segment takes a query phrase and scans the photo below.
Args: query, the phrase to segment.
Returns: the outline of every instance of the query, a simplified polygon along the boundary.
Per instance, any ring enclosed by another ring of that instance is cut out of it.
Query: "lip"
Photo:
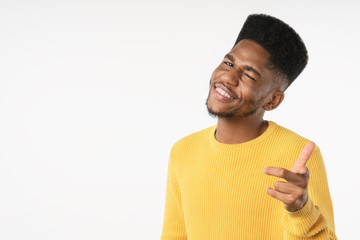
[[[214,84],[213,89],[214,92],[213,93],[214,96],[218,101],[226,103],[234,101],[237,98],[234,98],[232,93],[224,86],[221,85],[223,84],[216,85],[218,84]],[[217,88],[219,88],[221,89],[227,93],[232,97],[230,98],[229,98],[223,95],[215,89]]]
[[[230,100],[237,99],[237,96],[229,90],[226,86],[221,83],[215,83],[214,85],[214,89],[216,92],[216,88],[220,88],[221,89],[231,96],[233,98]]]

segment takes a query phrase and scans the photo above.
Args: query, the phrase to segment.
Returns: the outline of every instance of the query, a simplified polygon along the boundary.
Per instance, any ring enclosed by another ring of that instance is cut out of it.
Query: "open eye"
[[[229,66],[232,67],[234,66],[232,63],[224,61],[223,63],[224,63]]]

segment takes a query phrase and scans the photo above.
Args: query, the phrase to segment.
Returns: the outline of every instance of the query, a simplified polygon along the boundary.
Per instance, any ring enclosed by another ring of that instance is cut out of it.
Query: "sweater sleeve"
[[[164,217],[163,228],[161,238],[161,240],[186,240],[187,238],[183,213],[180,191],[177,178],[175,172],[173,164],[172,154],[171,152],[168,164],[167,182],[166,191],[166,195]]]
[[[319,148],[318,149],[317,145],[310,159],[308,160],[307,165],[310,174],[308,188],[308,200],[302,209],[294,212],[291,212],[284,210],[283,216],[281,221],[284,228],[284,239],[289,240],[298,240],[302,239],[313,240],[336,240],[337,238],[335,234],[334,219],[332,203],[330,195],[325,167]]]

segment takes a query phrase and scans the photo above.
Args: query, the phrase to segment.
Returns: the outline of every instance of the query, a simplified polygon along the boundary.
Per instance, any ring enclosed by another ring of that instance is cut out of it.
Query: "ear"
[[[264,106],[264,110],[269,111],[273,110],[279,106],[283,100],[284,98],[284,92],[279,91],[275,91],[270,97],[268,101]]]

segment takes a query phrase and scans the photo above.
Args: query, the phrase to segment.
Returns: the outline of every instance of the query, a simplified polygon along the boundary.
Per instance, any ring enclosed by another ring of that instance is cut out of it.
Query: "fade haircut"
[[[284,82],[284,91],[292,83],[303,70],[307,64],[308,60],[308,54],[304,43],[298,34],[287,24],[281,20],[271,16],[263,14],[253,14],[248,16],[239,34],[233,47],[240,41],[244,39],[252,40],[263,47],[264,49],[268,51],[270,55],[269,62],[269,68],[275,71]]]

